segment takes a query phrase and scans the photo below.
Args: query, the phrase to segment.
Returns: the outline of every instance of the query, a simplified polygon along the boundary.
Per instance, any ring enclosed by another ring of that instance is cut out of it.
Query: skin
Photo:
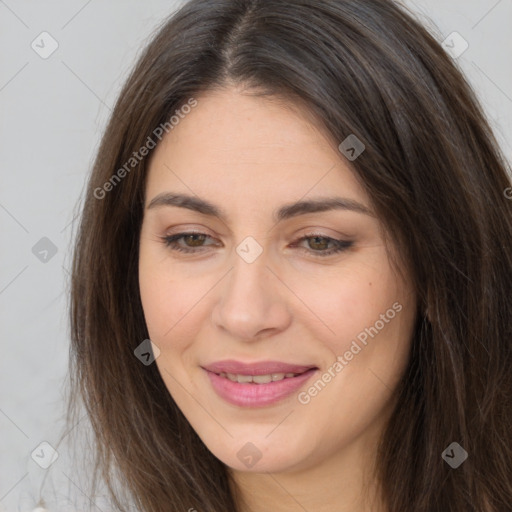
[[[252,97],[233,87],[197,96],[198,105],[165,136],[152,155],[147,179],[145,205],[162,192],[185,193],[201,197],[225,210],[227,217],[220,219],[177,206],[146,208],[141,231],[139,269],[141,299],[150,337],[161,352],[155,361],[170,394],[210,451],[227,465],[241,494],[241,511],[385,511],[371,473],[375,460],[376,443],[396,399],[394,391],[408,360],[411,337],[415,319],[416,299],[405,267],[403,280],[393,271],[384,242],[382,223],[376,216],[340,209],[302,215],[275,223],[271,214],[282,205],[304,199],[338,196],[360,202],[372,212],[370,200],[349,164],[319,125],[291,105],[273,98]],[[272,360],[318,366],[317,375],[300,390],[306,390],[348,350],[358,334],[372,326],[397,302],[402,308],[307,404],[300,403],[296,393],[276,404],[260,408],[236,407],[217,396],[201,365],[228,358],[246,362]],[[180,253],[166,246],[161,237],[191,230],[209,235],[201,242],[182,238],[177,245],[199,251],[194,254]],[[316,255],[333,247],[323,239],[296,240],[313,232],[323,237],[354,241],[349,249],[324,257]],[[235,251],[247,236],[253,237],[264,251],[250,264]],[[248,441],[256,446],[262,458],[250,469],[236,455]]]

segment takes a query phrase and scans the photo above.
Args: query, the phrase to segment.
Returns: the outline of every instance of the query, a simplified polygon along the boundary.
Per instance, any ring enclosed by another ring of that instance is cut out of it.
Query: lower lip
[[[286,398],[295,392],[308,380],[316,373],[317,369],[313,368],[295,377],[289,378],[285,378],[281,380],[263,384],[233,382],[227,378],[218,375],[210,371],[206,371],[213,387],[217,394],[226,401],[236,406],[249,407],[261,407],[274,404]]]

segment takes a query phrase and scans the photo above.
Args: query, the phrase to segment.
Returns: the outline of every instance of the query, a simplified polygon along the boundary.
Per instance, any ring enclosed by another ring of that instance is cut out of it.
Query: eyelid
[[[341,239],[336,238],[323,234],[318,231],[312,232],[310,231],[294,239],[294,241],[291,245],[292,248],[297,248],[302,251],[315,258],[322,258],[326,259],[330,256],[339,254],[349,249],[354,245],[354,241],[347,238]],[[215,237],[203,232],[190,230],[167,235],[159,238],[170,250],[174,252],[194,255],[203,253],[208,245],[216,245],[215,243],[204,246],[190,247],[184,247],[178,246],[178,241],[188,236],[198,235],[203,236],[207,239],[215,240]],[[321,251],[317,251],[298,246],[301,242],[314,238],[323,238],[329,244],[335,245],[329,249]]]
[[[330,238],[334,240],[338,239],[349,240],[354,238],[354,236],[334,230],[326,228],[311,227],[307,226],[302,228],[289,237],[295,240],[302,237],[318,236],[319,237]],[[206,235],[214,239],[217,239],[208,228],[204,226],[188,228],[187,226],[179,225],[176,229],[172,228],[165,230],[165,236],[172,236],[175,234],[197,234]],[[333,231],[336,233],[329,235],[324,231]]]
[[[175,234],[204,234],[210,236],[214,238],[209,229],[204,226],[194,227],[188,227],[189,225],[180,224],[179,226],[175,226],[168,228],[164,231],[165,236],[171,236]]]

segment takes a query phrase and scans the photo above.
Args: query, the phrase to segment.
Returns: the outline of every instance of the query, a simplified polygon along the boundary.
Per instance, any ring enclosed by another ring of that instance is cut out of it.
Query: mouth
[[[220,373],[216,373],[219,377],[226,378],[233,382],[237,382],[243,384],[249,383],[260,384],[267,384],[271,382],[276,382],[285,379],[297,377],[303,373],[275,373],[260,375],[253,375],[235,374],[222,372]]]
[[[219,397],[231,404],[243,407],[261,407],[275,404],[288,397],[306,383],[317,371],[318,367],[310,365],[297,365],[280,362],[270,361],[246,364],[230,360],[211,364],[203,367],[209,378],[212,387]]]

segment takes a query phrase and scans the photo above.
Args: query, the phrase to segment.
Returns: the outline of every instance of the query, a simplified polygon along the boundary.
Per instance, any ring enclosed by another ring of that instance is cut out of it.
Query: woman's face
[[[369,199],[337,147],[303,117],[275,101],[241,94],[237,89],[210,92],[197,98],[198,103],[163,139],[152,155],[147,183],[144,218],[141,232],[139,274],[141,298],[150,338],[160,351],[155,362],[170,394],[201,439],[216,457],[235,470],[276,472],[310,467],[352,448],[363,451],[381,427],[393,404],[394,390],[407,362],[417,303],[409,283],[394,274],[384,244],[381,221],[373,215]]]

